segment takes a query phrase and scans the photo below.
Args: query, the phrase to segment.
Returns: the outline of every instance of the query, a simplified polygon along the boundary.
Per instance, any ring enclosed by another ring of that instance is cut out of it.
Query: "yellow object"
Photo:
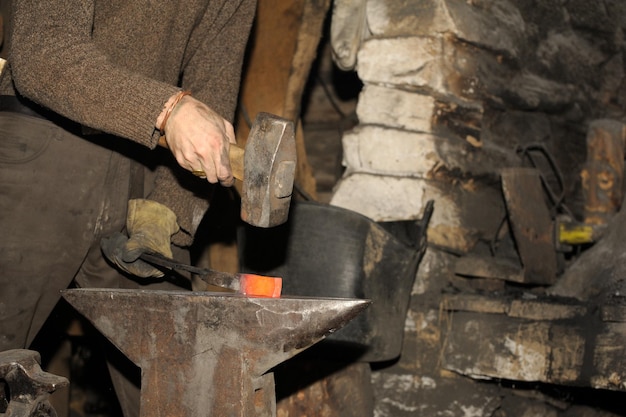
[[[559,242],[562,243],[576,245],[595,242],[594,229],[592,226],[578,223],[559,223],[558,228],[559,236],[558,234]]]

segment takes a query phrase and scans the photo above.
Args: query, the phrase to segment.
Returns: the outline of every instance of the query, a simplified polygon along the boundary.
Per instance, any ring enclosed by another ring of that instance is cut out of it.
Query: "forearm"
[[[193,93],[192,97],[183,96],[184,92],[179,93],[169,99],[157,120],[157,126],[166,137],[159,143],[169,148],[180,165],[190,171],[202,171],[209,182],[219,182],[226,187],[232,185],[233,179],[228,158],[229,143],[235,143],[234,130],[231,123],[236,105],[245,48],[255,9],[255,0],[230,1],[216,11],[208,11],[194,29],[187,48],[189,59],[185,60],[182,82],[183,89]]]
[[[193,176],[187,173],[175,165],[168,166],[162,165],[157,170],[154,189],[148,198],[158,202],[168,207],[176,214],[181,230],[173,236],[172,242],[178,246],[184,247],[192,244],[194,236],[209,207],[214,190],[214,185]]]

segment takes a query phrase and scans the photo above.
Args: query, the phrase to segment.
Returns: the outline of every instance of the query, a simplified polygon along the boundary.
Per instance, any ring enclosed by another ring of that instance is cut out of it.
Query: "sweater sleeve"
[[[227,120],[233,121],[241,79],[241,74],[247,43],[256,9],[256,0],[226,0],[222,5],[217,14],[208,13],[204,20],[196,27],[191,35],[189,44],[185,59],[182,81],[183,89],[191,91],[196,98],[209,106]]]
[[[154,124],[167,99],[179,89],[176,85],[161,81],[115,63],[93,40],[95,0],[16,0],[13,5],[13,22],[11,30],[9,56],[14,84],[18,92],[39,104],[83,125],[132,140],[152,148],[156,146],[158,139]]]
[[[255,11],[255,0],[233,1],[225,1],[218,15],[214,15],[199,24],[190,41],[190,45],[182,80],[183,89],[192,91],[194,96],[216,111],[226,119],[232,122],[236,106],[246,45]],[[173,188],[168,186],[176,176],[179,167],[172,167],[168,169],[160,169],[157,174],[155,191],[148,197],[174,209],[177,214],[181,232],[174,238],[174,242],[183,246],[191,243],[191,238],[195,233],[201,219],[198,214],[204,215],[208,207],[208,200],[211,194],[206,181],[199,181],[195,177],[183,187]],[[183,172],[179,177],[193,177],[187,172]]]

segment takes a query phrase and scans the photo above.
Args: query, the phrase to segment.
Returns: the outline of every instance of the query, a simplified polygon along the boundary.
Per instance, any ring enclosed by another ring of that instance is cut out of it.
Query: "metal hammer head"
[[[294,125],[292,121],[267,113],[259,113],[252,126],[245,149],[244,158],[244,176],[242,192],[241,218],[248,223],[255,226],[268,228],[285,223],[288,217],[296,166],[296,153]]]

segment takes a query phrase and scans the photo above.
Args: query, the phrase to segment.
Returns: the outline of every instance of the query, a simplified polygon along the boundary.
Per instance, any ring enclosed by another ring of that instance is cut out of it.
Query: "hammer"
[[[243,182],[241,194],[241,218],[246,222],[257,227],[267,228],[283,224],[288,217],[296,166],[296,156],[295,133],[293,122],[272,114],[260,112],[256,117],[249,134],[245,149],[233,144],[230,145],[229,158],[234,177]],[[199,171],[194,171],[194,175],[203,177],[205,172]]]

